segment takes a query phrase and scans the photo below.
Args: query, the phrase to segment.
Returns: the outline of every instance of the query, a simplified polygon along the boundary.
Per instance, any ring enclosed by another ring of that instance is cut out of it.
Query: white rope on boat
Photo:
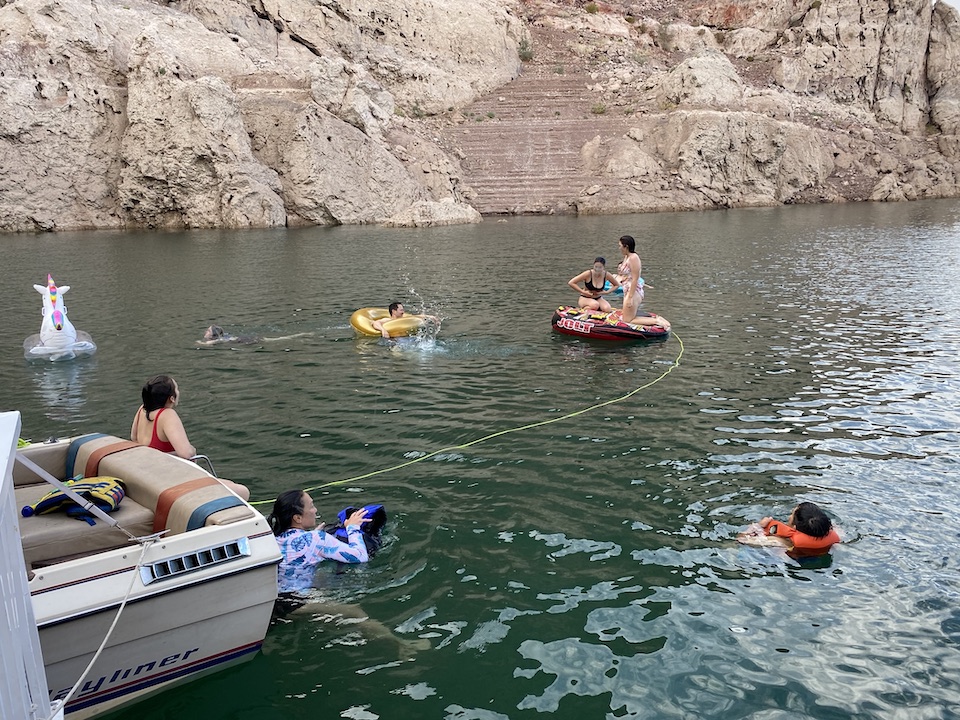
[[[131,581],[126,593],[104,638],[94,655],[68,694],[61,700],[54,701],[54,715],[67,705],[85,680],[92,668],[99,658],[113,633],[118,622],[132,593],[140,572],[147,550],[159,537],[161,533],[138,539],[142,546],[141,554],[133,571]]]
[[[131,540],[142,546],[141,554],[133,570],[130,585],[103,640],[91,660],[67,695],[61,700],[55,701],[51,707],[53,711],[52,717],[56,716],[74,696],[101,655],[116,627],[128,601],[132,594],[148,549],[168,531],[164,530],[157,533],[139,537],[134,535],[92,502],[83,497],[31,460],[17,453],[15,460],[64,493],[81,507],[113,527],[123,532]]]

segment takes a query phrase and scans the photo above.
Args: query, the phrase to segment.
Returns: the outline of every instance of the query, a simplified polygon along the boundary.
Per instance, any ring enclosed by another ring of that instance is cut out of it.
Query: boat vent
[[[157,562],[142,566],[140,572],[143,585],[178,577],[210,567],[236,560],[242,557],[247,557],[251,555],[248,539],[244,537],[224,544],[206,548],[170,558]]]

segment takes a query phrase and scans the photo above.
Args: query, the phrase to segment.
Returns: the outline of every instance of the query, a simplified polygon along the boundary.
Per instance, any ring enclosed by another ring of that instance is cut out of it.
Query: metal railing
[[[218,477],[211,460],[208,456],[202,454],[196,454],[188,459],[202,467],[206,465],[209,473],[215,477]]]
[[[56,714],[52,712],[37,628],[26,575],[19,533],[18,517],[13,484],[13,467],[21,424],[19,412],[2,412],[0,416],[0,469],[4,470],[0,487],[0,594],[2,598],[4,615],[0,619],[0,718],[40,720],[63,716],[62,710]]]

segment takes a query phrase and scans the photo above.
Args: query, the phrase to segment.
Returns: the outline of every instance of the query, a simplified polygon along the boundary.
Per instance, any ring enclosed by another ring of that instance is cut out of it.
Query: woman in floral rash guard
[[[302,490],[290,490],[281,494],[275,502],[273,511],[268,520],[278,543],[282,557],[278,570],[279,589],[281,593],[305,590],[311,587],[317,566],[325,559],[331,559],[346,563],[360,563],[369,560],[360,525],[368,521],[365,510],[359,510],[350,515],[344,523],[348,536],[348,542],[344,543],[317,527],[317,511],[311,496]]]

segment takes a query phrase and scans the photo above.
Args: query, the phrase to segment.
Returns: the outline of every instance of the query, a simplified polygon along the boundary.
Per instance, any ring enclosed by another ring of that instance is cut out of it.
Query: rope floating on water
[[[556,417],[495,432],[462,444],[442,448],[408,461],[370,472],[305,488],[304,491],[309,493],[318,490],[354,482],[398,470],[451,451],[460,450],[509,434],[544,426],[579,416],[598,409],[621,402],[654,385],[662,380],[679,366],[684,352],[684,346],[680,337],[673,333],[673,337],[677,339],[680,347],[678,355],[667,369],[654,379],[621,396],[595,404],[585,408]],[[273,498],[268,500],[250,501],[251,506],[262,505],[274,502]]]

